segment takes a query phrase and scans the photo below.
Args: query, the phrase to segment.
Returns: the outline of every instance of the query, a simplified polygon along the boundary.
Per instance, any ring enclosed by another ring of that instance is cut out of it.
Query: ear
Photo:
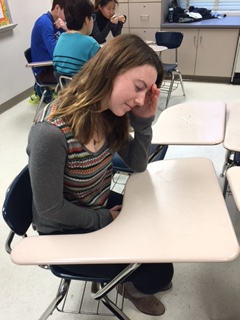
[[[54,7],[54,11],[57,12],[61,9],[59,5],[58,4]]]

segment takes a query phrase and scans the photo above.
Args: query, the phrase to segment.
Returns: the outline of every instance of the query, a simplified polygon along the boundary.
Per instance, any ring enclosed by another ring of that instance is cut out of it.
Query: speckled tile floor
[[[173,281],[173,288],[167,292],[159,293],[158,296],[166,307],[166,313],[159,319],[166,320],[240,320],[240,257],[231,262],[223,263],[181,263],[175,264],[175,273]],[[1,218],[0,229],[0,286],[1,290],[0,297],[0,309],[1,319],[8,320],[37,320],[54,297],[60,281],[48,271],[34,266],[17,266],[12,263],[9,256],[5,251],[4,244],[9,230]],[[2,204],[6,190],[10,182],[27,162],[26,148],[28,132],[31,126],[36,106],[30,104],[25,100],[6,112],[0,115],[1,156],[0,161],[1,168],[0,179],[0,203]],[[240,87],[226,84],[200,83],[185,81],[186,97],[183,97],[180,87],[174,91],[169,106],[186,101],[197,100],[222,100],[226,102],[240,102]],[[221,171],[225,153],[222,145],[210,147],[200,147],[170,146],[167,153],[166,158],[175,158],[201,156],[210,158],[213,162],[218,176]],[[240,214],[236,208],[231,195],[227,194],[226,201],[238,239],[240,239]],[[88,315],[65,314],[55,311],[49,319],[56,320],[70,319],[74,320],[81,319],[85,320],[96,319],[116,319],[111,316],[103,316],[99,317]],[[130,302],[126,300],[124,310],[132,320],[156,319],[157,317],[146,316],[137,311]],[[83,286],[79,283],[74,283],[74,289],[71,295],[73,305],[78,302],[78,290]],[[122,192],[122,184],[119,180],[115,187],[117,191]],[[164,103],[164,93],[160,101],[160,108]],[[86,303],[91,306],[91,297],[89,296]],[[223,178],[219,178],[220,185]],[[158,244],[153,244],[156,248]]]

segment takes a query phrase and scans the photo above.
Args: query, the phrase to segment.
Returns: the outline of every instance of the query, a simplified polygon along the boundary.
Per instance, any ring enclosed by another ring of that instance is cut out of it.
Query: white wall
[[[23,53],[25,49],[30,46],[30,37],[32,28],[35,21],[41,14],[50,10],[52,1],[50,0],[23,0],[25,1],[8,0],[8,3],[13,23],[18,23],[17,27],[11,31],[0,33],[0,109],[2,104],[33,86],[34,79],[30,69],[25,68],[26,61]]]

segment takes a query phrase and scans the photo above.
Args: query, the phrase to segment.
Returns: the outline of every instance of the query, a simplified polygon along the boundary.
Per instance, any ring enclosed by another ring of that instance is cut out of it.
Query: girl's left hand
[[[131,112],[136,116],[138,117],[147,118],[154,116],[157,110],[158,103],[158,99],[160,94],[160,90],[161,89],[157,88],[156,84],[153,84],[151,88],[146,94],[144,104],[141,106],[138,105],[133,108]]]
[[[123,25],[126,21],[126,19],[124,15],[119,15],[118,17],[118,21],[123,23]]]

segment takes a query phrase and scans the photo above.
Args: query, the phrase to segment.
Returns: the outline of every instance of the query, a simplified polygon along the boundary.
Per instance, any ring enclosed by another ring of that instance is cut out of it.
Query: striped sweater
[[[68,150],[64,173],[64,198],[69,201],[77,205],[90,207],[97,209],[105,206],[109,195],[112,173],[112,161],[113,155],[105,145],[96,153],[92,153],[82,146],[79,141],[75,138],[71,128],[61,119],[53,119],[47,116],[56,109],[56,105],[52,104],[44,108],[43,112],[38,116],[37,122],[41,122],[45,121],[49,122],[61,130],[61,132],[65,135],[67,144],[67,150]]]
[[[94,231],[102,228],[109,224],[112,220],[111,212],[106,207],[106,203],[109,195],[112,172],[112,165],[113,151],[105,145],[97,152],[93,153],[84,148],[74,136],[70,127],[60,119],[56,119],[46,118],[54,107],[54,102],[42,110],[29,132],[27,149],[29,169],[33,194],[33,224],[36,228],[38,232],[47,234],[59,232],[57,233],[82,233]],[[139,118],[130,113],[130,123],[136,133],[134,139],[130,137],[127,145],[119,151],[119,154],[127,165],[136,171],[144,171],[147,165],[149,148],[150,148],[152,134],[151,125],[154,118]]]

